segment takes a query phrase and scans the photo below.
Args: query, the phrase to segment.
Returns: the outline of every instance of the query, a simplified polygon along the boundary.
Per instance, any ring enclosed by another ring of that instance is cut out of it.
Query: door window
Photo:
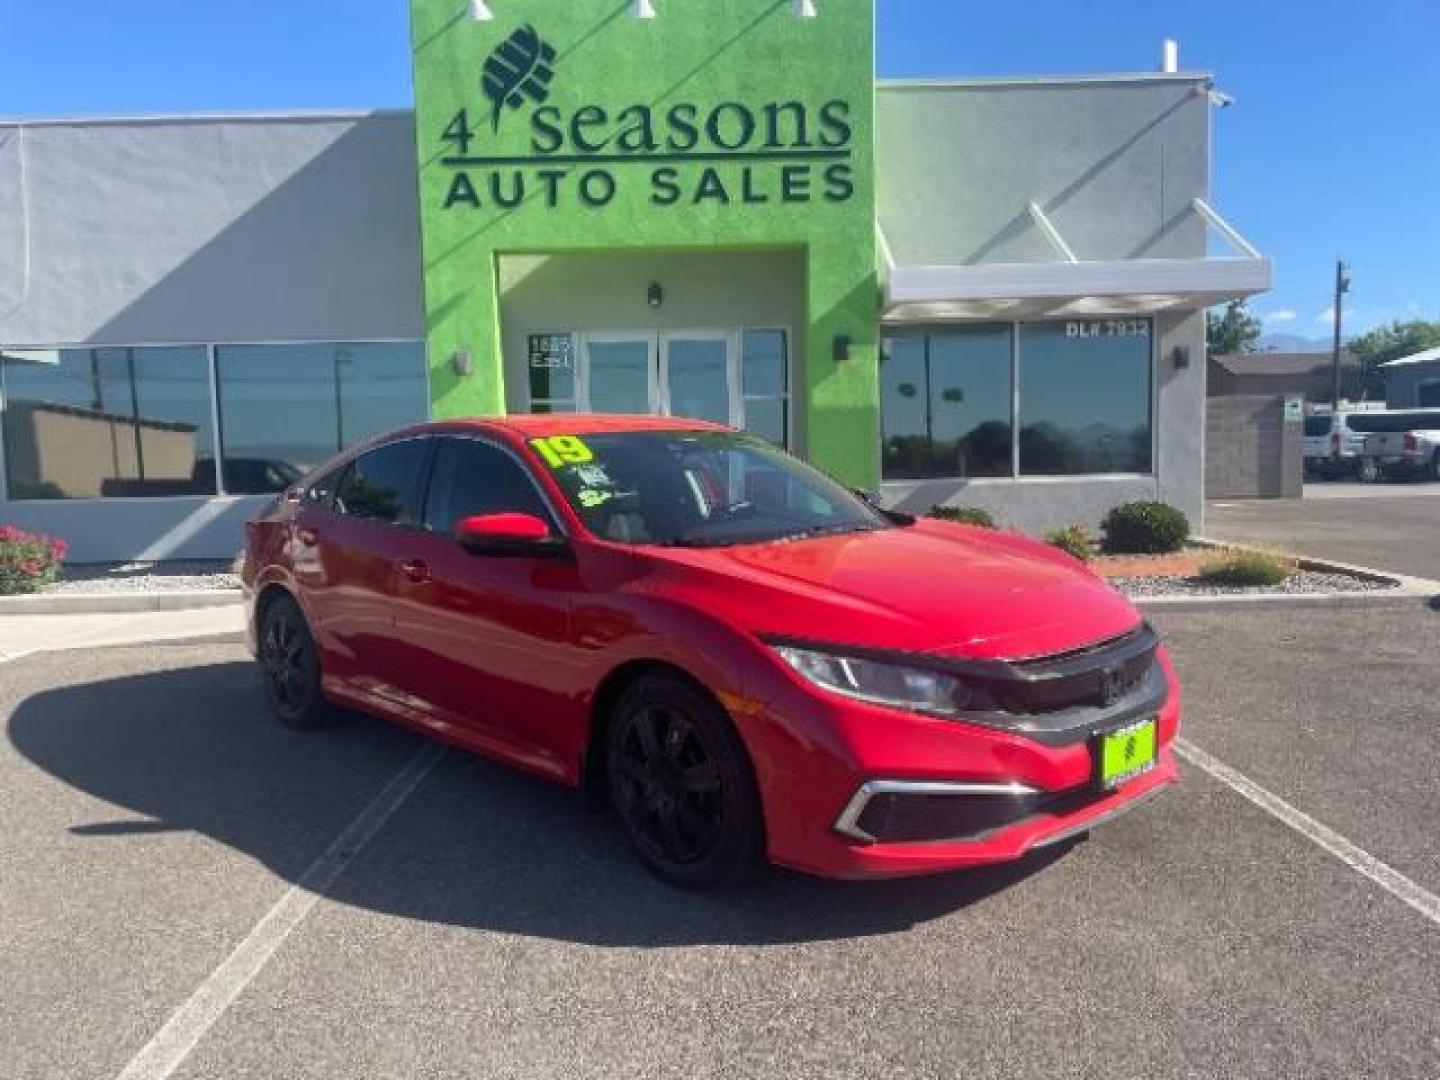
[[[440,440],[425,507],[424,528],[449,536],[457,522],[472,515],[506,512],[530,513],[554,525],[551,516],[531,477],[509,454],[492,444],[474,439],[449,438]]]
[[[666,335],[663,342],[664,358],[664,381],[669,415],[728,424],[733,423],[730,387],[730,342],[728,336],[690,336]]]
[[[353,462],[341,481],[335,499],[335,509],[347,515],[367,518],[391,524],[413,525],[418,522],[421,474],[428,449],[428,440],[411,439],[386,445],[361,455]]]
[[[631,339],[590,339],[587,344],[589,405],[591,411],[601,413],[650,413],[655,411],[652,391],[654,342],[651,337]]]

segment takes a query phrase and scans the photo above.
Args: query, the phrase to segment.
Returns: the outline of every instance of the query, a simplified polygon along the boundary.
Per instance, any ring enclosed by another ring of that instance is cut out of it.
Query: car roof
[[[522,414],[488,417],[462,417],[432,422],[421,427],[428,430],[451,430],[498,428],[506,429],[523,438],[541,437],[566,434],[575,435],[640,431],[730,431],[727,426],[703,420],[640,414],[554,413],[550,414]]]

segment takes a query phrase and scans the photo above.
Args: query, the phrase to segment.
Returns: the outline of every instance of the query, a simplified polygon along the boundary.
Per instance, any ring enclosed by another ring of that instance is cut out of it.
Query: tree
[[[1223,315],[1217,315],[1214,310],[1207,313],[1207,347],[1210,354],[1221,355],[1254,352],[1257,348],[1256,343],[1262,332],[1262,322],[1251,315],[1244,300],[1233,300],[1225,306]]]
[[[1440,346],[1440,323],[1421,320],[1402,322],[1397,320],[1388,326],[1376,328],[1351,340],[1345,348],[1360,361],[1364,371],[1366,389],[1383,396],[1384,377],[1378,369],[1381,364]]]

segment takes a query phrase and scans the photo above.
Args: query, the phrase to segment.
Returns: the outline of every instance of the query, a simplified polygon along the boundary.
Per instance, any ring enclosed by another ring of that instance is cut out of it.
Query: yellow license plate
[[[1158,719],[1152,718],[1100,736],[1098,751],[1100,784],[1103,788],[1113,789],[1153,769],[1157,763],[1158,737]]]

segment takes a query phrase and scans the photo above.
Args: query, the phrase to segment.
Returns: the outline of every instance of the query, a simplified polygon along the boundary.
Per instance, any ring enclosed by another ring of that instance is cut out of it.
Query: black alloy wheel
[[[330,719],[320,684],[320,666],[317,652],[300,608],[288,596],[271,601],[265,608],[260,633],[260,659],[271,704],[281,722],[295,729],[312,729],[323,725]]]
[[[657,673],[642,677],[626,691],[617,705],[608,731],[607,768],[610,797],[636,850],[651,869],[669,882],[696,888],[719,885],[745,877],[759,862],[761,828],[758,798],[747,754],[728,717],[710,697],[679,676]]]

